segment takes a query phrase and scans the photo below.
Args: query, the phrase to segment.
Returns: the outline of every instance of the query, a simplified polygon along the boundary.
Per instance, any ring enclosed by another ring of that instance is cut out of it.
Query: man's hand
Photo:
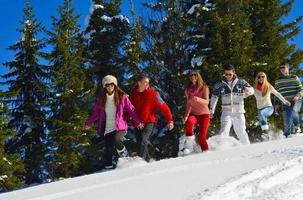
[[[174,124],[172,120],[171,122],[170,122],[167,124],[168,128],[168,130],[172,130],[174,128]]]
[[[297,96],[296,95],[293,99],[294,104],[295,103],[299,101],[299,97]]]
[[[243,91],[247,96],[250,92],[249,89],[246,87],[244,87]]]
[[[275,113],[278,114],[280,110],[280,106],[279,105],[275,105]]]

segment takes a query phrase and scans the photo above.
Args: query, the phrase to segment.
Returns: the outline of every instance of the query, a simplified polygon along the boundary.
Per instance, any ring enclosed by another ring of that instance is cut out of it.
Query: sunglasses
[[[226,73],[223,75],[228,76],[232,76],[234,75],[230,73]]]
[[[109,84],[105,84],[105,88],[110,87],[110,86],[113,87],[116,85],[113,83],[107,83]]]
[[[280,69],[285,69],[286,67],[285,66],[281,66],[281,67],[278,68]]]
[[[196,73],[192,73],[192,74],[189,75],[191,76],[197,76],[197,74]]]
[[[265,76],[259,76],[256,78],[260,79],[261,78],[265,78]]]

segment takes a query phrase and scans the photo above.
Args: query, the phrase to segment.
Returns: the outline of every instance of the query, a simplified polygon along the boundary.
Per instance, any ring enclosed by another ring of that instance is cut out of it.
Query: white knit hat
[[[106,76],[102,79],[102,85],[104,89],[105,87],[105,85],[108,84],[112,83],[116,85],[115,86],[119,85],[117,84],[117,80],[114,76],[110,75],[108,75]]]

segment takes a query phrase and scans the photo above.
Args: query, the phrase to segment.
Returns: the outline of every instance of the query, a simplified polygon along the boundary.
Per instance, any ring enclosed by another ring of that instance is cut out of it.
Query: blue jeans
[[[283,117],[284,129],[284,133],[285,137],[287,137],[291,134],[293,126],[297,127],[298,125],[299,127],[299,116],[298,112],[300,111],[302,103],[301,99],[300,101],[299,101],[295,103],[290,106],[283,106]]]
[[[272,106],[268,106],[258,110],[258,116],[260,125],[263,126],[268,125],[268,117],[270,117],[273,113],[274,110]]]

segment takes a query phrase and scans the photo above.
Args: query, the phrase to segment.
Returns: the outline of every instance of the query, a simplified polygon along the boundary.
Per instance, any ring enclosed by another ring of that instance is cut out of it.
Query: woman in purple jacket
[[[118,87],[117,80],[114,76],[110,75],[106,75],[102,80],[103,91],[99,97],[98,97],[93,109],[91,116],[88,118],[85,129],[89,130],[96,121],[97,123],[97,130],[98,134],[104,134],[106,150],[105,155],[105,168],[109,169],[111,168],[115,168],[115,164],[113,163],[112,158],[116,149],[119,155],[124,157],[128,155],[127,151],[125,147],[121,141],[121,139],[126,133],[127,129],[127,125],[125,113],[126,113],[130,116],[133,123],[138,129],[142,129],[144,124],[140,123],[134,108],[124,91]]]

